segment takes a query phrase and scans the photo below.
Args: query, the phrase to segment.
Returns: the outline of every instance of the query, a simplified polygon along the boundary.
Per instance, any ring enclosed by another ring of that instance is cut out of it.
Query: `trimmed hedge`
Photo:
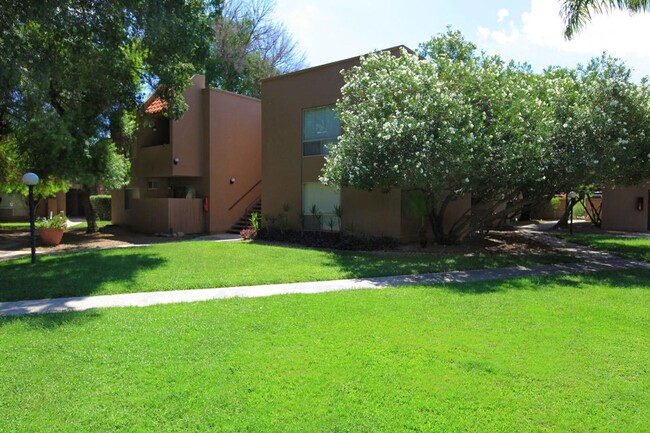
[[[98,220],[111,221],[111,195],[93,195],[89,197]]]
[[[287,230],[281,231],[277,229],[261,228],[257,233],[257,239],[268,241],[297,244],[309,247],[334,249],[339,250],[388,250],[397,248],[400,245],[397,239],[389,237],[378,237],[359,233],[353,234],[323,231],[305,231]]]

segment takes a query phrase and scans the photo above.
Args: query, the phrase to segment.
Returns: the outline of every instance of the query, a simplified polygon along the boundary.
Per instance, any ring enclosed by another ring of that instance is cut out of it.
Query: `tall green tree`
[[[129,165],[126,154],[132,134],[125,119],[136,109],[146,88],[156,88],[160,97],[168,102],[168,115],[173,118],[181,115],[187,107],[181,93],[189,84],[189,77],[204,65],[208,54],[212,23],[221,6],[217,0],[156,1],[136,0],[47,0],[36,2],[5,0],[0,8],[0,98],[0,141],[14,143],[25,168],[36,172],[45,183],[62,181],[81,184],[85,195],[85,207],[89,231],[96,231],[95,216],[89,198],[91,190],[100,184],[108,188],[117,188],[128,182]]]
[[[257,98],[261,97],[261,79],[297,70],[305,67],[305,56],[284,26],[272,17],[276,3],[272,0],[226,0],[221,17],[214,24],[214,34],[211,46],[211,54],[206,66],[206,77],[209,84],[222,89]]]
[[[634,13],[642,12],[646,12],[650,10],[650,0],[565,0],[562,5],[561,12],[566,26],[565,31],[565,38],[570,39],[590,21],[593,13],[598,14],[607,13],[615,9],[624,10],[628,10]]]

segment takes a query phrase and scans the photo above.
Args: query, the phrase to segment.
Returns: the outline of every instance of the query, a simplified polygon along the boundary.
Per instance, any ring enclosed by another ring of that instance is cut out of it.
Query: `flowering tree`
[[[613,71],[614,61],[608,68],[591,67],[581,72],[554,68],[543,74],[534,74],[527,65],[507,64],[498,57],[476,52],[476,47],[457,32],[450,31],[422,45],[418,56],[403,50],[398,57],[385,53],[374,53],[362,59],[360,65],[344,72],[345,84],[337,106],[343,130],[338,146],[331,149],[321,179],[324,183],[367,189],[379,188],[385,190],[398,187],[405,191],[418,191],[424,197],[427,216],[436,241],[442,243],[458,242],[477,229],[505,217],[518,214],[525,205],[591,179],[622,178],[612,172],[612,165],[601,160],[594,164],[594,152],[620,152],[624,148],[612,145],[612,140],[635,141],[637,147],[642,147],[640,130],[633,139],[629,130],[606,127],[609,111],[601,107],[603,96],[609,92],[635,96],[639,111],[648,112],[647,100],[642,100],[643,92],[624,80],[619,87],[614,86],[608,74]],[[451,203],[469,195],[473,205],[448,228],[442,224]],[[648,161],[647,157],[640,162],[640,171],[624,176],[629,180],[647,171]],[[598,132],[598,142],[590,140],[595,136],[594,127]],[[638,126],[646,128],[648,116]],[[599,177],[587,177],[597,172]]]
[[[550,102],[555,110],[555,126],[550,139],[563,163],[552,168],[549,175],[554,179],[556,192],[574,190],[578,192],[578,202],[590,191],[610,186],[635,184],[650,178],[650,93],[646,79],[639,84],[630,81],[630,70],[619,60],[606,56],[594,59],[586,66],[576,70],[552,69],[545,72],[545,77],[552,89]],[[577,201],[573,201],[558,224],[564,225],[571,208]]]

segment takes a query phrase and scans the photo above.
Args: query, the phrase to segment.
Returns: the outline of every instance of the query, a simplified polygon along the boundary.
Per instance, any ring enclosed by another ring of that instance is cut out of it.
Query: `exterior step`
[[[239,234],[241,230],[250,227],[250,218],[253,212],[257,212],[260,216],[261,220],[261,200],[258,200],[254,205],[250,207],[247,211],[227,232],[233,234]]]

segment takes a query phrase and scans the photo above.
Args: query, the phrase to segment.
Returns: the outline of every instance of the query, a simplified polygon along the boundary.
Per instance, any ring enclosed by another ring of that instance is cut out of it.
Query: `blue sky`
[[[625,60],[634,71],[635,80],[650,73],[650,13],[632,16],[628,13],[617,11],[607,15],[595,16],[591,23],[572,41],[564,41],[562,34],[562,22],[559,16],[560,2],[555,0],[498,0],[494,1],[466,0],[319,0],[276,0],[276,17],[285,24],[306,54],[309,65],[314,66],[401,44],[414,48],[434,35],[444,31],[447,25],[462,31],[465,37],[492,54],[499,54],[506,59],[528,62],[538,71],[549,65],[574,66],[606,51]]]

